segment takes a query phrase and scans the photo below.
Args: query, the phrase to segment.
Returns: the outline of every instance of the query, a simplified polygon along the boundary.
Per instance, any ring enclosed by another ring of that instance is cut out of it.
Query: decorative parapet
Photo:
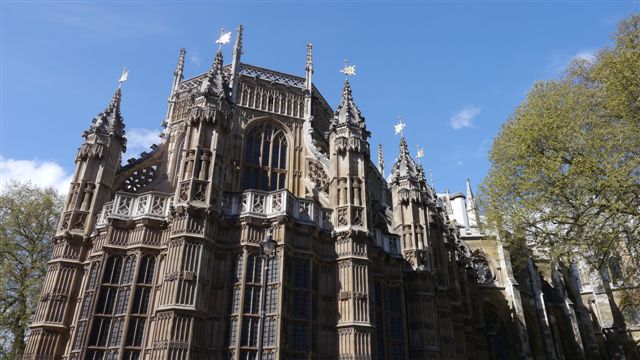
[[[299,199],[286,190],[280,190],[269,192],[253,190],[247,190],[240,194],[226,193],[223,196],[222,213],[227,216],[255,216],[265,218],[269,218],[284,215],[290,216],[302,223],[314,224],[320,228],[330,230],[332,227],[327,214],[318,204],[311,200],[307,200]]]
[[[284,215],[290,216],[302,223],[314,224],[320,228],[328,230],[332,229],[327,212],[312,200],[299,199],[286,190],[280,190],[269,192],[253,190],[248,190],[242,193],[224,193],[222,203],[222,210],[224,216],[253,216],[268,218]],[[124,193],[117,193],[112,201],[105,203],[98,217],[96,227],[101,228],[106,226],[109,218],[128,220],[135,220],[141,218],[152,218],[163,220],[167,218],[173,195],[164,193],[150,192],[139,195]]]
[[[113,201],[107,202],[98,216],[96,227],[99,228],[106,226],[108,222],[108,218],[113,218],[125,220],[133,220],[141,218],[153,218],[163,220],[168,216],[172,198],[171,194],[152,192],[139,195],[120,193],[116,194]]]

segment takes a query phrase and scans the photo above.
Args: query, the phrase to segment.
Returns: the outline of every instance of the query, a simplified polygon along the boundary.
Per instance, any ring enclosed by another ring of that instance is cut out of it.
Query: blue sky
[[[294,2],[286,1],[192,2],[108,1],[103,2],[45,1],[1,1],[0,146],[0,183],[16,177],[66,190],[82,132],[110,100],[124,65],[129,69],[129,79],[124,86],[122,109],[129,139],[128,159],[155,142],[166,112],[167,100],[179,49],[187,48],[186,78],[207,71],[216,50],[214,43],[221,27],[232,31],[241,23],[245,25],[243,62],[303,76],[307,42],[314,43],[314,83],[333,107],[338,103],[343,77],[338,71],[346,58],[357,67],[357,75],[351,81],[354,97],[372,133],[371,146],[374,158],[378,143],[383,143],[386,169],[390,169],[398,150],[399,138],[393,135],[393,126],[401,115],[407,125],[405,135],[415,156],[417,144],[425,149],[424,167],[432,170],[437,190],[463,191],[467,176],[476,187],[490,167],[486,154],[494,137],[535,81],[558,77],[572,57],[591,57],[596,50],[609,45],[618,20],[640,10],[640,1],[460,1],[456,2],[406,1],[332,1]],[[224,48],[226,62],[230,60],[231,46]]]

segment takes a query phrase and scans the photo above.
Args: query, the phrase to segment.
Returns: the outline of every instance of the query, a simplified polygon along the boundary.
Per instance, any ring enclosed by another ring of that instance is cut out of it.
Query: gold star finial
[[[399,122],[395,125],[394,126],[395,133],[397,136],[399,133],[402,138],[403,136],[403,131],[406,126],[406,125],[403,121],[403,120],[402,116],[399,116]]]
[[[355,76],[356,74],[356,65],[349,65],[347,59],[344,60],[345,64],[344,67],[339,71],[344,74],[345,74],[345,77],[351,76]]]
[[[225,33],[224,28],[221,28],[220,33],[220,37],[214,42],[219,45],[219,49],[221,49],[222,45],[226,44],[231,41],[230,40],[231,36],[231,32],[229,32]]]

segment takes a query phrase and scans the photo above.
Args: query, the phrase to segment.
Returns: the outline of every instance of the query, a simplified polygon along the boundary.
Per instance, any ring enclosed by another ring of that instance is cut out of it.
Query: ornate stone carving
[[[157,165],[153,165],[151,166],[134,171],[129,177],[125,179],[124,183],[124,187],[126,191],[135,193],[151,183],[154,179],[156,175],[157,169]]]
[[[307,176],[316,186],[321,192],[327,193],[328,189],[328,177],[323,167],[319,161],[309,160],[307,163]]]
[[[478,283],[481,285],[489,285],[493,284],[495,280],[495,276],[491,270],[490,266],[488,262],[484,256],[480,254],[474,254],[472,261],[473,266],[478,276]]]

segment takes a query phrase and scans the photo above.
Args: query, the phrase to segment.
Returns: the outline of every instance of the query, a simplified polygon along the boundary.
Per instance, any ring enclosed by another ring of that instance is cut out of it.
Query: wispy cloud
[[[484,139],[481,144],[477,147],[474,154],[473,155],[475,158],[486,159],[488,158],[488,153],[491,146],[491,139]]]
[[[586,50],[578,53],[574,55],[571,59],[571,61],[578,60],[583,60],[588,62],[591,63],[595,61],[596,57],[593,51],[586,51]]]
[[[577,60],[581,60],[586,61],[590,63],[596,60],[595,51],[587,49],[584,49],[574,53],[566,51],[554,51],[549,57],[550,59],[547,66],[544,71],[546,75],[554,77],[559,75],[566,71],[567,68],[571,62]]]
[[[110,11],[103,7],[88,6],[75,6],[66,6],[54,7],[46,16],[48,20],[62,25],[97,34],[115,37],[138,37],[153,34],[163,33],[167,31],[160,22],[153,21],[149,18],[141,18],[129,15],[125,12],[118,13]]]
[[[155,129],[134,128],[134,129],[127,130],[126,134],[127,140],[127,151],[122,158],[124,162],[131,158],[139,156],[140,153],[144,151],[149,151],[152,144],[158,144],[160,141],[159,135],[162,131]]]
[[[24,182],[28,181],[35,185],[43,187],[52,187],[62,194],[66,194],[68,190],[72,175],[67,173],[64,168],[55,162],[49,161],[31,160],[13,159],[0,157],[0,193],[4,192],[6,184],[13,180]]]
[[[476,116],[480,114],[481,108],[473,106],[467,106],[457,112],[451,116],[450,120],[450,124],[453,129],[457,130],[469,127],[473,127],[473,122]]]
[[[202,63],[202,60],[198,52],[194,52],[189,56],[189,60],[198,67],[200,67]]]

